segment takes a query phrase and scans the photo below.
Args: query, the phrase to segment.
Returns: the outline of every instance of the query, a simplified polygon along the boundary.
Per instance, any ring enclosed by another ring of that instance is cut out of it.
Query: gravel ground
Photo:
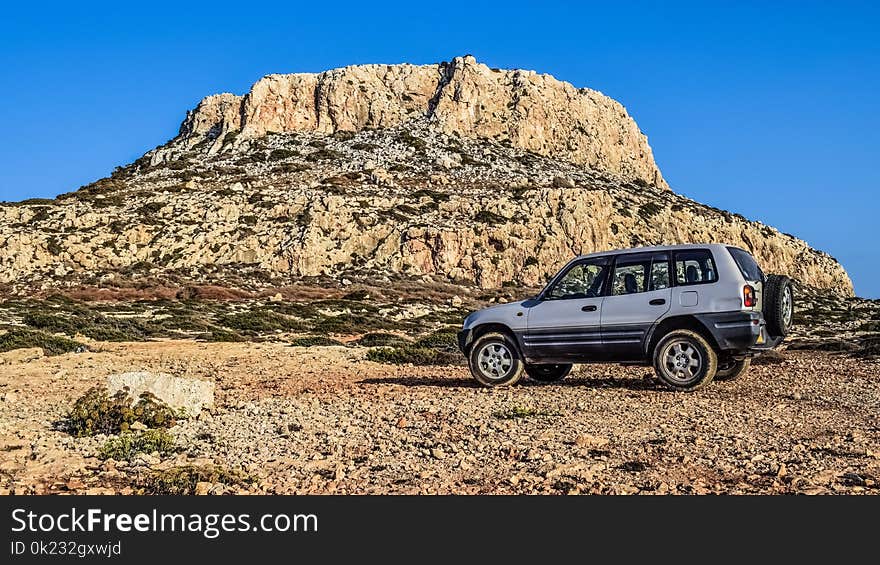
[[[833,353],[790,351],[781,363],[754,366],[748,375],[735,383],[715,383],[696,393],[670,393],[656,381],[650,369],[601,365],[579,367],[560,385],[539,385],[526,382],[512,388],[489,390],[475,386],[465,367],[400,367],[366,362],[362,348],[327,347],[295,348],[269,343],[215,344],[172,341],[105,345],[100,352],[43,357],[31,349],[0,355],[0,475],[3,492],[57,492],[128,493],[144,473],[188,463],[211,463],[245,471],[255,481],[245,486],[208,485],[207,492],[329,493],[880,493],[880,363]],[[136,369],[156,370],[211,379],[218,383],[217,410],[171,429],[182,451],[172,456],[140,455],[130,464],[101,461],[94,456],[105,438],[74,439],[53,427],[80,394],[110,373]]]

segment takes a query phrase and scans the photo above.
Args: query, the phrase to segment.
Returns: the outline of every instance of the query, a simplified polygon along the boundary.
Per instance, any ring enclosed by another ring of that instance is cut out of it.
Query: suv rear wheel
[[[698,333],[688,330],[673,330],[662,338],[654,350],[653,363],[657,375],[663,383],[675,390],[690,391],[698,389],[711,382],[716,373],[718,365],[718,358],[717,354],[710,344]]]
[[[525,367],[526,374],[533,380],[543,383],[550,383],[559,381],[566,377],[570,372],[572,368],[572,364],[527,364]]]
[[[728,359],[719,360],[718,367],[715,377],[715,380],[724,381],[730,381],[735,380],[743,376],[748,370],[752,360],[749,358],[738,360],[730,358]]]
[[[515,384],[521,378],[524,368],[524,364],[516,346],[509,337],[500,333],[487,333],[476,340],[470,349],[469,360],[469,367],[474,378],[482,385],[491,387]]]

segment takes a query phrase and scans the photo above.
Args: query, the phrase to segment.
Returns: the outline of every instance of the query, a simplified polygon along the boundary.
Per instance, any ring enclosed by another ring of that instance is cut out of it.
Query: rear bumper
[[[775,337],[771,337],[767,336],[764,344],[757,344],[748,349],[752,354],[756,356],[767,351],[774,349],[785,339],[779,336]]]
[[[736,311],[730,312],[697,315],[697,317],[712,334],[721,350],[747,354],[751,352],[754,348],[758,348],[762,351],[769,349],[778,345],[778,341],[769,347],[767,347],[770,342],[765,330],[765,323],[762,313],[757,311]],[[760,336],[765,343],[758,344]]]

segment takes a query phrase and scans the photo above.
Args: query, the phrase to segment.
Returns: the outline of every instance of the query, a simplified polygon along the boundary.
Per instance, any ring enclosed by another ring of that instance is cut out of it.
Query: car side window
[[[669,257],[668,253],[661,253],[628,255],[618,257],[615,264],[614,275],[612,281],[612,295],[618,295],[635,294],[645,292],[665,289],[670,287]]]
[[[588,298],[601,296],[607,269],[607,261],[603,259],[579,263],[570,268],[556,283],[546,295],[546,299],[554,300]]]
[[[652,258],[651,270],[648,291],[661,290],[669,288],[671,284],[670,278],[669,257],[667,254],[655,254]]]
[[[629,259],[618,259],[615,269],[612,286],[612,295],[620,295],[640,293],[645,291],[645,284],[646,274],[650,266],[650,256],[639,260]]]
[[[717,271],[711,253],[707,250],[690,250],[675,252],[675,259],[676,283],[678,286],[712,283],[717,281]]]

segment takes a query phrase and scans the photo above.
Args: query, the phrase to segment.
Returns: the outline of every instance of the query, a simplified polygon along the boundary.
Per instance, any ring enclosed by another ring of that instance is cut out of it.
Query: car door
[[[608,291],[602,307],[601,322],[603,348],[607,359],[614,361],[641,361],[644,355],[644,343],[653,324],[669,310],[671,303],[670,254],[665,252],[620,255],[615,258]]]
[[[528,310],[527,327],[523,340],[526,358],[532,363],[550,363],[579,362],[593,360],[601,353],[602,344],[601,331],[601,315],[604,289],[610,264],[608,258],[591,258],[575,261],[566,266]]]

